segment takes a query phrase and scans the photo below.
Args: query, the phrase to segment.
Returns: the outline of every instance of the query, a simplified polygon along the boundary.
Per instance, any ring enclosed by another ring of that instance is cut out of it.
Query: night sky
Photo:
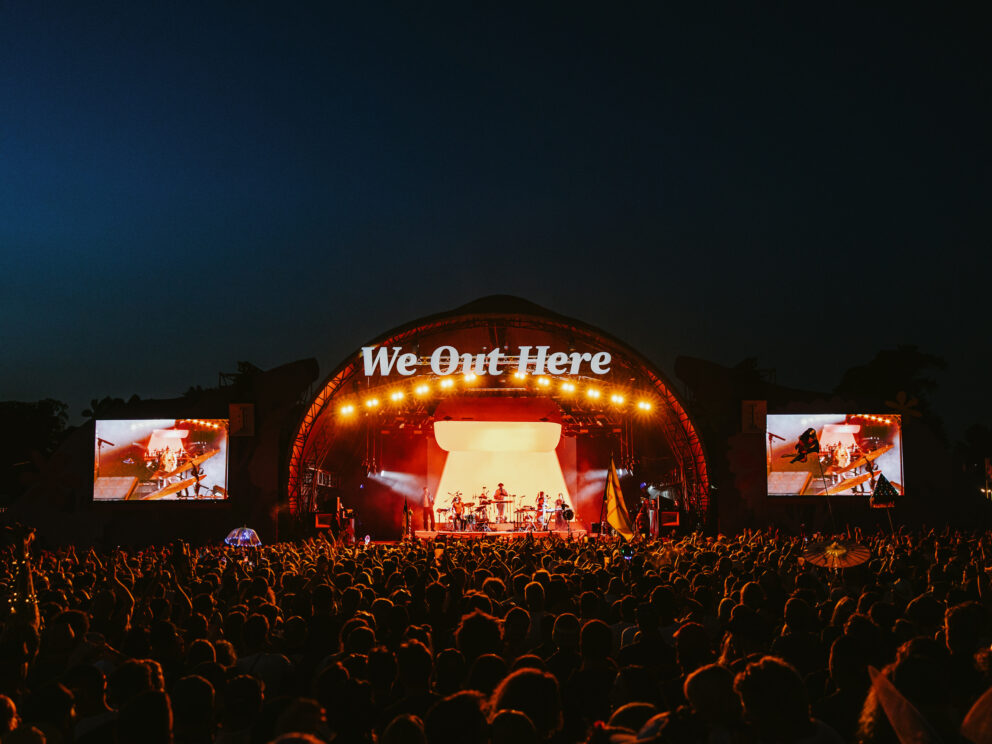
[[[352,3],[91,3],[3,2],[0,19],[0,399],[60,398],[77,419],[92,397],[172,397],[248,360],[264,368],[314,355],[325,373],[359,345],[395,325],[490,294],[514,294],[599,326],[637,347],[669,372],[680,353],[732,364],[752,355],[788,386],[830,390],[845,369],[903,342],[947,359],[937,403],[953,433],[992,416],[988,378],[992,88],[988,17],[946,3],[922,12],[895,3],[889,10],[795,3],[772,12],[741,3],[661,9],[656,4]]]

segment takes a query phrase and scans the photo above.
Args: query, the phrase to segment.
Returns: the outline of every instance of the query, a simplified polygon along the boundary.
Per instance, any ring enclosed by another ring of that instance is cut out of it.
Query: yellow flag
[[[628,541],[632,540],[634,535],[630,525],[630,521],[620,486],[619,478],[612,458],[604,496],[607,507],[607,523]]]

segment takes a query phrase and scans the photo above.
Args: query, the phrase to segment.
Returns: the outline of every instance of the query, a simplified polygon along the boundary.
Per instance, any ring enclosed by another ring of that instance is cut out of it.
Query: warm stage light
[[[566,393],[570,393],[575,391],[575,385],[570,382],[564,382],[561,386],[561,390]]]
[[[376,408],[379,404],[379,400],[376,398],[371,398],[365,401],[365,406],[368,408]]]
[[[612,403],[619,405],[623,404],[625,400],[624,396],[617,394],[613,394],[610,399]]]
[[[391,394],[391,399],[395,402],[403,400],[405,394],[401,391],[396,391]]]
[[[531,507],[539,489],[552,494],[561,493],[568,504],[572,504],[556,449],[561,441],[562,424],[547,422],[466,421],[440,420],[433,425],[436,444],[447,453],[437,491],[436,508],[448,508],[453,491],[463,491],[466,495],[475,492],[481,484],[505,482],[507,488],[527,498],[526,505]]]
[[[546,377],[542,377],[538,378],[538,384],[541,386],[546,387],[550,385],[550,380]]]
[[[443,389],[448,389],[454,387],[454,381],[450,378],[443,378],[440,383],[440,387]]]
[[[598,399],[601,394],[599,390],[594,388],[589,388],[586,393],[589,398],[594,399]]]
[[[420,396],[426,395],[429,391],[429,387],[425,384],[421,384],[415,388],[415,393]]]
[[[349,404],[341,407],[340,412],[343,415],[349,415],[354,413],[355,409],[354,405]]]
[[[652,406],[649,402],[645,401],[639,401],[637,405],[639,409],[646,411],[651,411]]]
[[[514,378],[518,380],[523,380],[526,378],[526,374],[523,372],[518,370],[518,371],[513,374]]]
[[[464,381],[468,383],[474,382],[477,378],[476,374],[472,372],[467,372],[463,377]]]

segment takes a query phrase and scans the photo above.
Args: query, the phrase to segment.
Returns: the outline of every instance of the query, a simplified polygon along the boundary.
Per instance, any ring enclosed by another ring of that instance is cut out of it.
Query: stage
[[[587,530],[580,528],[574,528],[570,531],[542,530],[510,530],[488,531],[445,531],[416,530],[414,534],[417,539],[428,540],[439,538],[447,540],[464,540],[494,538],[513,540],[529,537],[536,539],[543,539],[555,535],[562,539],[581,539],[587,535]]]

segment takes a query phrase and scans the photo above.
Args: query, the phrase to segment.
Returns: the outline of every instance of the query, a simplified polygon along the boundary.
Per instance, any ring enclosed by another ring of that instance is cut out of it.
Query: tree
[[[930,398],[939,386],[931,373],[947,368],[943,357],[922,352],[914,345],[901,345],[893,349],[882,350],[868,363],[850,368],[844,374],[834,392],[842,396],[866,401],[874,405],[878,412],[887,409],[906,415],[919,415],[938,435],[943,433],[942,421],[932,408]]]
[[[101,399],[91,399],[90,408],[82,410],[82,415],[87,418],[98,419],[109,417],[117,410],[124,405],[124,400],[120,398],[115,398],[108,395]]]
[[[68,404],[51,398],[34,402],[0,401],[0,420],[5,424],[0,429],[0,493],[7,499],[16,497],[36,478],[45,462],[62,441],[68,430]]]

